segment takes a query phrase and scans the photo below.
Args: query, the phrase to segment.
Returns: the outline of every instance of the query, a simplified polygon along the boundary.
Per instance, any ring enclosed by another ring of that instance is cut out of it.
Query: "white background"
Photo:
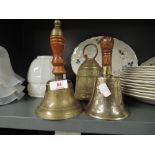
[[[155,154],[155,136],[113,136],[107,135],[103,136],[99,135],[95,136],[52,136],[0,136],[0,155],[123,155],[148,155]],[[118,19],[123,18],[127,19],[148,18],[155,18],[155,11],[153,0],[141,1],[143,0],[129,0],[131,1],[123,0],[83,0],[54,0],[56,1],[50,0],[5,0],[0,2],[0,18],[17,19],[54,19],[67,19],[95,19],[103,19],[107,18]]]

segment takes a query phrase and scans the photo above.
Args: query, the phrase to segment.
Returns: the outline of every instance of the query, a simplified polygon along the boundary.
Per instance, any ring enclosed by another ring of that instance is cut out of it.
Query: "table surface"
[[[92,118],[88,116],[83,112],[77,117],[71,119],[60,121],[53,121],[43,120],[35,116],[35,110],[36,108],[40,103],[42,99],[34,98],[27,96],[25,96],[22,100],[13,102],[13,103],[7,105],[1,106],[0,107],[0,128],[5,128],[22,129],[33,130],[54,131],[77,132],[91,133],[106,134],[155,134],[155,105],[152,105],[145,103],[140,102],[130,98],[126,100],[126,105],[130,114],[129,117],[123,120],[119,121],[109,121],[99,120]]]

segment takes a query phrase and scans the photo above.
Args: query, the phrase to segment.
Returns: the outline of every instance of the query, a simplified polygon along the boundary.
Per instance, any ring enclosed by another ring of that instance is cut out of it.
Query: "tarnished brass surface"
[[[39,116],[41,118],[51,120],[61,120],[71,118],[76,116],[80,114],[81,110],[81,106],[80,105],[77,101],[74,96],[73,87],[71,81],[68,80],[67,82],[68,84],[68,88],[56,89],[51,88],[50,83],[51,82],[50,80],[47,84],[45,95],[44,98],[42,102],[39,106],[36,111],[37,116]],[[54,28],[51,33],[50,39],[51,49],[52,47],[53,58],[52,62],[53,66],[53,71],[52,71],[55,76],[54,82],[55,81],[59,81],[63,80],[63,74],[65,73],[64,62],[64,57],[63,57],[65,41],[62,30],[61,29],[61,23],[59,20],[55,20],[54,24]]]
[[[91,116],[95,118],[109,120],[120,120],[125,118],[128,116],[128,112],[126,110],[122,99],[122,95],[121,91],[120,82],[119,78],[111,76],[112,77],[99,77],[96,81],[96,85],[90,102],[86,108],[86,113]],[[98,88],[99,85],[103,83],[106,83],[108,87],[111,92],[111,95],[108,97],[104,97],[100,92]]]
[[[37,116],[38,116],[44,119],[53,120],[61,120],[71,118],[76,116],[80,114],[81,110],[81,106],[80,105],[76,100],[74,96],[73,87],[71,81],[68,80],[68,87],[67,89],[51,90],[49,85],[49,81],[47,84],[47,87],[44,99],[43,100],[39,107],[37,108],[36,112]]]
[[[103,74],[102,76],[97,78],[93,92],[92,98],[91,99],[89,103],[86,107],[86,113],[91,116],[95,118],[109,120],[120,120],[125,118],[128,116],[128,112],[126,110],[123,102],[121,89],[120,80],[118,77],[114,77],[112,74],[111,62],[112,54],[113,42],[113,38],[111,37],[103,37],[100,42],[100,44],[102,51],[102,60],[103,70]],[[99,86],[102,84],[106,84],[111,93],[109,96],[104,96],[104,91],[102,94],[99,88]]]
[[[95,82],[97,77],[101,75],[102,70],[98,63],[96,62],[95,58],[98,52],[98,50],[96,46],[97,45],[91,44],[89,44],[85,46],[83,51],[85,51],[85,48],[89,46],[93,46],[92,45],[96,47],[96,51],[94,51],[94,53],[96,52],[96,55],[92,58],[90,58],[86,57],[86,59],[81,65],[78,70],[78,72],[76,78],[75,95],[75,97],[79,100],[90,100],[90,99],[92,95],[93,90]]]

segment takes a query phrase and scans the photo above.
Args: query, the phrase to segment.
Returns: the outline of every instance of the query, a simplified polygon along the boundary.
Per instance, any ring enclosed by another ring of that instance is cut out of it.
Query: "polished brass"
[[[72,83],[70,80],[67,80],[67,83],[68,87],[66,87],[58,89],[53,88],[53,87],[54,86],[49,84],[54,81],[59,81],[63,80],[63,74],[65,73],[64,62],[63,54],[64,48],[64,37],[61,28],[60,29],[61,24],[59,20],[56,20],[54,24],[55,24],[55,26],[51,33],[50,40],[52,50],[53,54],[53,61],[52,59],[53,68],[52,72],[55,76],[55,78],[53,81],[49,81],[46,86],[46,90],[45,95],[43,100],[39,106],[36,110],[36,112],[37,116],[43,119],[52,120],[61,120],[71,118],[76,116],[80,114],[82,109],[80,105],[77,101],[74,96],[74,93]]]
[[[73,86],[72,85],[71,81],[68,80],[68,88],[65,89],[53,90],[50,89],[50,85],[49,84],[51,81],[47,83],[47,87],[46,91],[45,96],[42,102],[38,108],[36,112],[36,114],[40,117],[44,119],[53,120],[61,120],[71,118],[76,116],[80,114],[81,110],[81,108],[79,104],[76,100],[74,96]]]
[[[51,35],[54,36],[62,36],[63,34],[61,27],[61,21],[59,20],[55,20],[54,23],[55,26],[51,32]]]
[[[104,59],[103,62],[103,76],[97,78],[93,92],[92,98],[91,99],[89,103],[86,107],[86,113],[91,116],[95,118],[107,120],[120,120],[125,118],[128,117],[128,113],[123,102],[121,89],[119,76],[118,78],[112,75],[111,68],[111,55],[112,47],[110,51],[109,46],[104,46],[104,48],[101,47],[103,55],[102,58]],[[111,95],[107,97],[105,97],[103,93],[102,94],[99,88],[99,86],[102,84],[106,84],[111,93]],[[105,37],[100,40],[102,41],[104,40],[109,43],[111,41],[107,41],[109,38],[109,36],[107,40],[107,37]],[[108,50],[105,52],[104,54],[104,50]]]
[[[84,53],[86,48],[89,46],[94,46],[96,49],[97,50],[93,52],[96,53],[94,57],[89,59],[87,55],[86,59],[81,65],[78,70],[78,72],[76,78],[75,95],[75,97],[79,100],[90,100],[90,99],[92,95],[94,85],[97,77],[101,75],[102,69],[96,61],[95,59],[97,55],[98,51],[98,49],[96,45],[94,44],[89,44],[85,46],[83,50],[83,55],[85,55]]]

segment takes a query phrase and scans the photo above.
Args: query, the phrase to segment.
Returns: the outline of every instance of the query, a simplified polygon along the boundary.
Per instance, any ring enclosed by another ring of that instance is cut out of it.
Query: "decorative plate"
[[[141,64],[141,66],[155,66],[155,57],[153,57],[149,59]]]
[[[116,76],[120,76],[123,67],[129,67],[138,66],[138,61],[135,53],[130,46],[125,43],[122,41],[115,38],[114,39],[114,45],[112,55],[112,74]],[[77,74],[78,69],[82,63],[83,63],[85,59],[83,55],[83,48],[88,44],[93,44],[97,45],[98,49],[98,53],[95,59],[100,64],[98,65],[102,66],[102,55],[100,45],[99,43],[100,39],[104,36],[97,36],[99,37],[94,37],[86,40],[83,42],[82,42],[75,48],[71,58],[71,62],[72,68],[75,74]],[[87,57],[93,57],[93,54],[94,56],[96,52],[93,51],[95,50],[93,46],[89,46],[87,49],[88,52],[86,53]]]

